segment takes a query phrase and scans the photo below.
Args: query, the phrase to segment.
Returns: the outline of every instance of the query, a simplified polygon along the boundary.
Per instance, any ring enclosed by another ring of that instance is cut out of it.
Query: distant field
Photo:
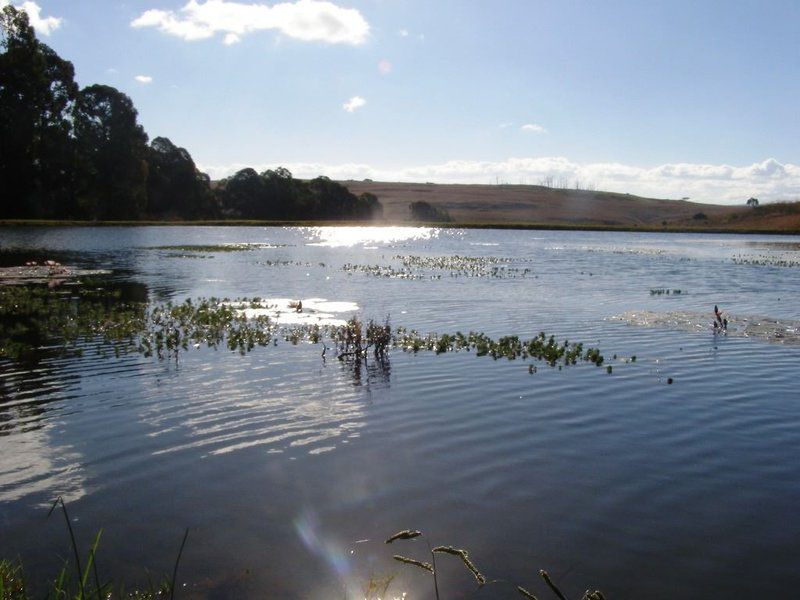
[[[425,201],[448,212],[452,219],[448,225],[466,227],[638,230],[643,231],[752,232],[800,234],[800,201],[764,204],[757,208],[697,203],[691,201],[646,198],[627,194],[550,188],[540,186],[394,183],[347,180],[341,182],[355,195],[367,192],[377,195],[384,208],[384,220],[371,223],[377,225],[412,222],[409,204],[415,201]],[[34,226],[207,225],[247,226],[262,225],[289,226],[363,225],[365,221],[351,220],[214,220],[184,221],[175,219],[122,221],[21,220],[0,219],[0,226]]]
[[[409,204],[413,201],[424,201],[448,211],[455,223],[511,225],[530,223],[567,227],[654,228],[756,230],[774,230],[800,232],[800,203],[788,203],[767,205],[754,209],[744,206],[731,206],[697,203],[688,201],[645,198],[626,194],[549,188],[540,186],[391,183],[363,181],[343,181],[350,191],[356,194],[368,192],[376,195],[384,206],[384,218],[391,222],[404,222],[410,219]]]

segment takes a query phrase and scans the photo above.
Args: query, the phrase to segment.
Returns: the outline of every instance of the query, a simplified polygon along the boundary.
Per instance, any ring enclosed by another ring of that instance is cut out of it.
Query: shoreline
[[[793,236],[800,235],[800,229],[778,229],[711,227],[653,226],[646,225],[638,226],[623,225],[517,222],[437,222],[397,221],[389,222],[342,220],[325,221],[311,220],[180,220],[173,221],[151,220],[92,221],[78,220],[0,219],[0,227],[5,228],[30,227],[88,227],[185,226],[214,227],[226,226],[233,227],[354,227],[390,227],[394,226],[409,227],[434,227],[446,229],[472,229],[570,231],[597,231],[620,232],[722,234],[761,235],[782,235]]]

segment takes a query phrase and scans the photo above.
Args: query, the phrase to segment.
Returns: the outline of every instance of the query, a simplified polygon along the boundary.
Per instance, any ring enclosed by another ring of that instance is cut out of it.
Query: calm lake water
[[[7,266],[29,258],[113,271],[109,277],[153,302],[215,296],[302,299],[307,307],[345,319],[357,315],[427,332],[473,331],[530,338],[542,332],[600,348],[607,362],[558,368],[522,360],[494,360],[469,352],[412,354],[393,349],[388,363],[362,366],[322,357],[320,345],[283,343],[242,354],[192,346],[176,361],[133,355],[98,356],[99,340],[82,340],[83,356],[48,353],[21,362],[0,358],[0,557],[21,557],[30,575],[53,577],[70,547],[62,518],[46,518],[50,501],[63,494],[84,550],[101,527],[100,573],[140,585],[150,573],[170,573],[185,527],[191,531],[181,565],[182,598],[361,598],[368,578],[397,573],[386,597],[433,598],[431,576],[391,560],[395,552],[426,560],[426,541],[382,542],[400,528],[422,529],[431,543],[465,547],[481,572],[549,597],[537,570],[545,568],[572,598],[591,587],[613,598],[797,597],[800,586],[800,355],[800,246],[796,238],[616,233],[364,228],[270,228],[136,227],[0,229],[0,261]],[[501,582],[479,589],[454,557],[438,556],[442,598],[514,598],[514,586]],[[225,252],[156,247],[253,243],[246,251]],[[715,303],[730,320],[729,335],[715,335],[711,327]]]

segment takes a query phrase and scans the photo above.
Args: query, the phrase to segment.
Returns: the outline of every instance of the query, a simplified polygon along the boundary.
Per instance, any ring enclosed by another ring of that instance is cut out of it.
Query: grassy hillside
[[[345,185],[356,195],[366,192],[376,194],[384,207],[384,218],[390,222],[404,222],[410,219],[409,204],[413,201],[425,201],[438,208],[447,210],[455,223],[488,223],[501,225],[530,223],[560,226],[669,228],[692,229],[776,230],[800,232],[800,203],[766,205],[756,209],[743,206],[726,206],[675,200],[645,198],[627,194],[550,188],[541,186],[392,183],[365,181],[344,181]]]

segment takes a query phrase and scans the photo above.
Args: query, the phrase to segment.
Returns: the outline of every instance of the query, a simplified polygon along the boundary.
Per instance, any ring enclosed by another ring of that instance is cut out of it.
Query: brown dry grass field
[[[746,197],[740,206],[705,204],[679,200],[655,199],[617,193],[562,189],[525,185],[489,185],[394,183],[349,180],[341,182],[357,195],[366,192],[376,195],[384,207],[384,219],[391,223],[408,222],[411,218],[409,204],[413,201],[425,201],[438,208],[447,210],[455,224],[523,225],[528,224],[574,227],[668,229],[754,231],[800,232],[800,203],[767,204],[755,209],[745,206]],[[701,212],[706,218],[696,218]]]

